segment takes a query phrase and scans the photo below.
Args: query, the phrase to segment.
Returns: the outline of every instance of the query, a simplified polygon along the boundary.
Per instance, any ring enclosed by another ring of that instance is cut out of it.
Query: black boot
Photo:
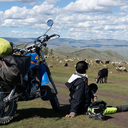
[[[128,104],[125,104],[127,105],[117,106],[117,112],[123,112],[128,111]]]

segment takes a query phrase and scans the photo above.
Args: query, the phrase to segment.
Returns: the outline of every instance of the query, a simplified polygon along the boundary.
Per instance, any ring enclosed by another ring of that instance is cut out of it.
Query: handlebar
[[[51,36],[45,35],[44,34],[44,38],[42,42],[40,43],[44,43],[43,42],[51,40],[56,39],[60,37],[60,35],[56,34],[52,34]],[[54,37],[56,38],[53,38]]]
[[[50,36],[50,38],[56,36],[57,36],[58,39],[60,36],[61,35],[55,34],[54,34]]]
[[[36,39],[33,44],[32,44],[28,46],[27,47],[28,44],[25,45],[25,48],[21,49],[23,48],[15,48],[13,49],[14,53],[14,54],[18,52],[20,52],[21,54],[24,53],[22,54],[26,53],[39,52],[39,50],[42,50],[43,45],[45,47],[48,45],[44,42],[51,40],[56,39],[60,37],[61,36],[57,34],[53,34],[49,36],[46,34],[52,27],[53,23],[53,20],[51,19],[50,18],[47,22],[47,24],[50,28],[46,31],[44,35],[42,35],[37,38]],[[42,38],[43,36],[43,40]]]
[[[43,48],[41,47],[46,47],[47,46],[46,41],[47,41],[59,38],[61,36],[57,34],[53,34],[49,36],[45,34],[46,35],[39,36],[34,42],[34,44],[32,44],[22,49],[23,48],[14,48],[13,50],[14,52],[13,53],[15,54],[20,52],[22,54],[26,52],[35,52],[35,51],[38,46],[41,50]],[[43,39],[40,38],[43,37]]]

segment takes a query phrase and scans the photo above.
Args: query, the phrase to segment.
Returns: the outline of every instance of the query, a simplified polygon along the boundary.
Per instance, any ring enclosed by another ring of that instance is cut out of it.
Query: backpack
[[[7,55],[12,53],[13,49],[9,41],[6,40],[2,38],[0,38],[0,55]]]
[[[90,105],[88,108],[87,113],[89,116],[89,118],[93,118],[97,120],[105,120],[105,118],[104,113],[103,115],[105,108],[106,110],[106,102],[102,101],[96,101],[91,104]]]

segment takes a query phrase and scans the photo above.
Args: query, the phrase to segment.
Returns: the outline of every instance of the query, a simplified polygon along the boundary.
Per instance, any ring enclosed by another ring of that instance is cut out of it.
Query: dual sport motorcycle
[[[52,107],[56,112],[60,110],[60,105],[57,96],[58,92],[51,75],[50,70],[46,62],[43,52],[42,48],[47,46],[46,42],[52,39],[55,39],[61,37],[57,34],[54,34],[49,36],[46,34],[51,28],[53,24],[53,20],[48,20],[47,23],[48,27],[49,25],[49,29],[42,35],[37,38],[34,42],[34,43],[29,45],[24,48],[14,48],[14,52],[12,55],[8,55],[0,56],[0,124],[6,124],[10,122],[12,120],[17,109],[17,102],[20,101],[28,101],[40,98],[43,100],[49,100],[51,104]],[[19,55],[15,54],[17,53],[21,54]],[[13,75],[15,76],[10,76]]]

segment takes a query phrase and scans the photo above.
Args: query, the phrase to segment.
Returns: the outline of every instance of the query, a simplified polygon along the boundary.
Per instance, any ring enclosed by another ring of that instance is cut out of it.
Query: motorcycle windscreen
[[[47,73],[45,66],[41,63],[39,67],[39,75],[40,77],[41,85],[45,85],[45,84],[49,83],[49,79]]]

